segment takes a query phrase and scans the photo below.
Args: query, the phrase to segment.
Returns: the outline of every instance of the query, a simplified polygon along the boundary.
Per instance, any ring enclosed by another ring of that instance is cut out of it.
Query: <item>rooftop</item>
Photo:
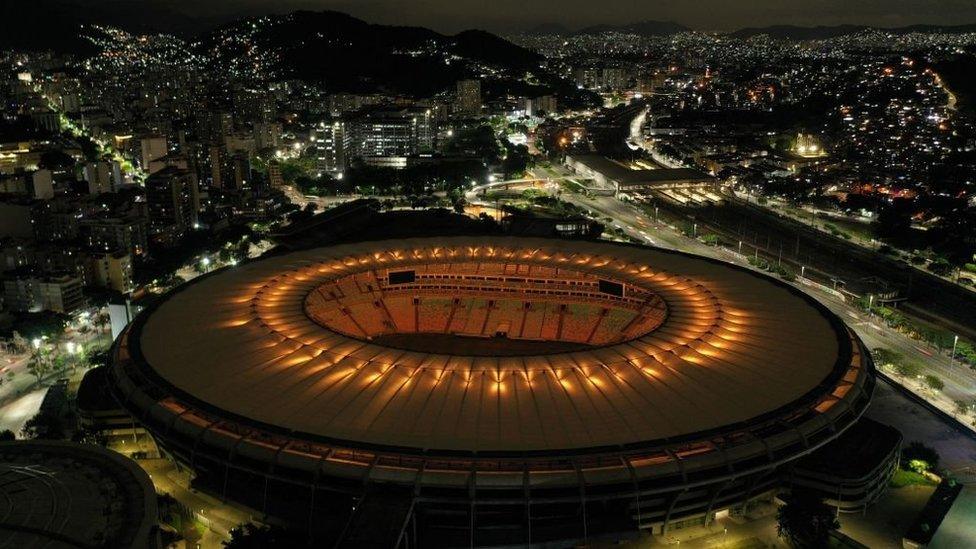
[[[0,442],[0,537],[6,547],[92,547],[147,548],[158,546],[156,526],[156,494],[149,477],[135,463],[120,455],[96,446],[53,441]]]
[[[710,176],[696,169],[690,168],[670,168],[634,170],[616,161],[601,155],[570,155],[571,158],[592,170],[598,172],[622,185],[648,184],[690,180],[703,181],[711,179]]]
[[[901,433],[893,427],[866,418],[862,418],[849,428],[839,437],[810,454],[798,460],[797,467],[825,475],[856,480],[867,476],[884,462],[885,458],[897,449],[902,439]]]

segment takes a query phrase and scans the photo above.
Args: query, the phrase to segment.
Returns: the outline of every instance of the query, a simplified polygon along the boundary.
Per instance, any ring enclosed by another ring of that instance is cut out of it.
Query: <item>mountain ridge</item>
[[[337,90],[348,91],[387,89],[412,95],[426,95],[449,86],[457,80],[478,75],[482,67],[490,66],[504,73],[521,76],[524,72],[540,68],[541,56],[483,30],[467,30],[450,36],[422,27],[381,25],[369,23],[344,13],[332,11],[300,11],[285,15],[246,18],[220,27],[199,37],[196,47],[219,65],[227,68],[251,66],[272,58],[276,78],[320,81]]]

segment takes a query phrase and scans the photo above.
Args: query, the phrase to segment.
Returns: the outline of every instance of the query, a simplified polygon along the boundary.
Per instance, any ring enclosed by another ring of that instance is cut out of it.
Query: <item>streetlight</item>
[[[954,341],[951,354],[950,357],[950,365],[949,363],[950,369],[951,369],[954,364],[954,357],[956,350],[959,338],[958,334],[954,336]]]

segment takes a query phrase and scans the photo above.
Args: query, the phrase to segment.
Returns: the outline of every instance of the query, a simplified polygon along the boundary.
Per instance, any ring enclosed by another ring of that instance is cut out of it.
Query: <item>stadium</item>
[[[719,513],[744,514],[754,502],[769,500],[784,486],[792,463],[840,436],[865,410],[875,384],[870,356],[852,331],[820,304],[785,283],[733,265],[678,252],[622,244],[513,237],[466,236],[362,242],[274,255],[204,276],[173,291],[138,317],[116,341],[110,378],[113,395],[150,432],[167,455],[193,472],[199,487],[308,528],[313,535],[348,547],[383,546],[413,547],[522,545],[564,540],[621,539],[641,529],[658,534],[711,521]]]

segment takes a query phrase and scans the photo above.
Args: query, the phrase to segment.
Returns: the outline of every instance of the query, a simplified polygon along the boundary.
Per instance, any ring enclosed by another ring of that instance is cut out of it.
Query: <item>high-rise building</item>
[[[221,145],[211,145],[209,149],[209,162],[211,174],[210,186],[214,188],[222,188],[224,183],[224,179],[227,178],[227,171],[225,167],[227,154]]]
[[[150,231],[161,240],[168,242],[175,242],[184,236],[198,222],[199,192],[196,177],[193,173],[173,167],[166,167],[148,178],[145,185]]]
[[[480,113],[482,108],[481,87],[481,80],[468,79],[470,80],[462,80],[457,82],[456,93],[455,111],[461,114],[466,114],[471,115]]]
[[[228,159],[229,177],[224,182],[224,188],[230,190],[241,190],[252,187],[253,181],[252,167],[250,157],[246,154],[238,152],[234,154]]]
[[[111,172],[109,164],[105,162],[89,162],[84,166],[83,173],[84,180],[88,183],[88,192],[92,195],[96,195],[112,191],[112,187]]]
[[[270,186],[274,188],[280,187],[284,185],[284,181],[280,163],[276,161],[271,161],[268,165],[268,178]]]
[[[31,177],[32,187],[33,190],[32,194],[34,198],[39,199],[48,200],[54,197],[52,172],[47,169],[40,169],[33,173]]]
[[[253,135],[255,147],[258,151],[269,149],[276,149],[281,145],[282,124],[275,122],[259,122],[254,124],[253,129]]]
[[[578,87],[583,88],[590,89],[599,88],[599,76],[600,72],[598,68],[592,67],[578,67],[573,70],[573,78]]]
[[[343,93],[328,96],[328,111],[334,116],[340,116],[367,107],[380,104],[389,98],[379,95],[362,95]]]
[[[629,73],[625,68],[611,67],[607,67],[602,70],[602,78],[601,87],[607,89],[614,90],[618,90],[626,88],[630,78]]]
[[[346,124],[343,120],[322,121],[313,129],[310,138],[317,153],[317,169],[324,172],[342,172],[346,167],[346,155],[345,144]]]
[[[244,153],[249,157],[253,157],[259,148],[256,144],[255,135],[251,133],[235,133],[224,136],[224,145],[228,154]]]
[[[431,111],[427,109],[401,109],[369,112],[348,122],[345,148],[347,157],[358,158],[370,163],[381,165],[405,165],[405,158],[411,155],[431,151],[433,147],[433,133],[431,119]],[[404,158],[403,163],[384,161],[391,158]]]
[[[532,100],[533,110],[533,115],[538,115],[542,113],[547,114],[555,114],[557,110],[557,101],[555,96],[551,95],[543,95]]]
[[[589,89],[604,89],[617,90],[625,88],[629,82],[629,73],[625,68],[611,67],[580,67],[575,69],[573,73],[574,79],[578,86]]]
[[[43,277],[25,273],[7,273],[2,280],[4,305],[11,310],[21,312],[51,311],[63,313],[70,313],[85,307],[86,301],[83,292],[83,283],[80,278],[67,274]]]
[[[63,197],[36,203],[32,209],[31,216],[34,229],[34,236],[36,240],[46,242],[66,242],[75,240],[79,235],[79,224],[86,216],[96,212],[96,207],[92,202]]]
[[[132,277],[133,270],[132,263],[132,256],[126,252],[117,252],[113,253],[94,254],[91,258],[95,284],[124,294],[131,292],[134,288]]]
[[[11,200],[0,201],[0,237],[12,237],[29,239],[34,237],[33,216],[33,209],[32,202],[28,199],[9,199]]]
[[[517,110],[524,112],[526,116],[538,116],[544,114],[555,114],[557,107],[556,98],[551,95],[539,96],[541,97],[531,98],[523,97],[519,99]]]
[[[122,170],[121,161],[113,160],[111,164],[112,170],[112,176],[113,190],[118,190],[122,185],[126,183],[126,178],[123,174]]]
[[[152,174],[164,168],[164,164],[160,160],[168,155],[168,147],[166,138],[162,136],[148,136],[140,139],[140,160],[142,169],[148,173]]]
[[[64,313],[70,313],[82,308],[87,304],[83,292],[83,283],[81,279],[71,275],[65,275],[40,278],[35,280],[35,295],[42,309]]]
[[[79,230],[89,249],[105,252],[114,251],[125,251],[136,256],[144,254],[147,246],[147,221],[145,217],[133,214],[123,218],[117,217],[92,217],[82,220],[79,225]]]

